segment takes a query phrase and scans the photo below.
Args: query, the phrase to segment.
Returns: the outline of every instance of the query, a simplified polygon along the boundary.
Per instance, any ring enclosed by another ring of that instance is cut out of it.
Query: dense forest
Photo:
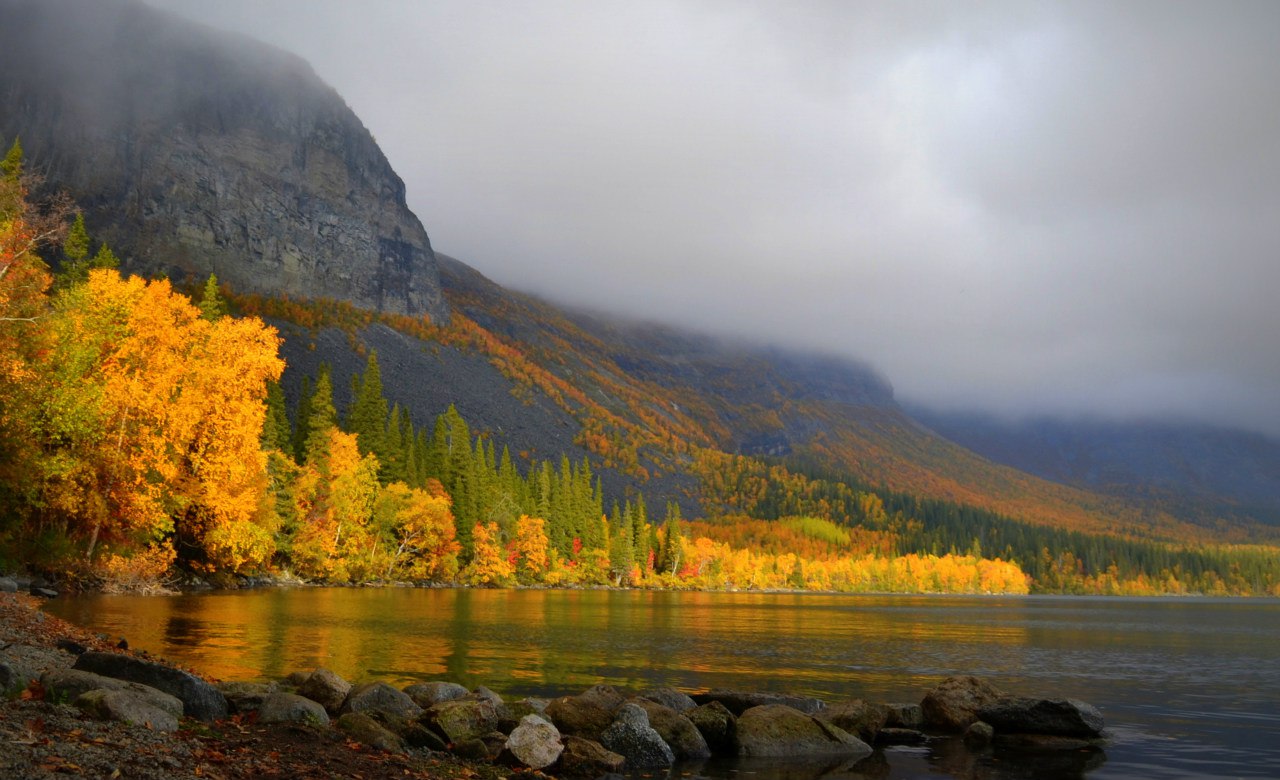
[[[18,142],[0,168],[0,569],[27,566],[92,588],[152,588],[181,573],[228,583],[236,575],[269,573],[321,582],[417,581],[485,585],[612,586],[910,592],[1280,593],[1280,566],[1273,548],[1191,546],[1027,524],[976,507],[880,489],[799,458],[772,460],[725,453],[685,417],[647,412],[637,420],[616,414],[464,315],[442,328],[423,318],[374,314],[346,304],[234,295],[211,277],[195,290],[121,274],[111,249],[92,240],[83,219],[65,199],[31,204]],[[344,410],[336,409],[330,372],[309,376],[291,414],[280,387],[279,335],[260,315],[308,327],[337,326],[351,334],[377,320],[417,338],[462,346],[488,356],[504,373],[574,411],[583,426],[576,441],[596,458],[539,460],[510,451],[490,432],[474,431],[453,406],[424,422],[385,398],[377,353],[370,350]],[[645,495],[642,489],[654,469],[678,467],[696,476],[702,517],[685,519],[675,496]],[[625,495],[606,495],[594,467],[626,473],[637,487]],[[615,395],[628,402],[635,389],[615,382]]]

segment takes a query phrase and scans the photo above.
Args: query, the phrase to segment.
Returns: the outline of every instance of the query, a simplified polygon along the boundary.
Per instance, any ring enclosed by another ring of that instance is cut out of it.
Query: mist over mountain
[[[405,187],[365,127],[336,92],[299,58],[240,35],[215,30],[131,0],[3,0],[0,40],[0,138],[21,137],[30,167],[73,195],[86,212],[90,232],[109,243],[134,271],[168,274],[178,280],[213,274],[240,289],[309,297],[335,297],[380,310],[448,319],[432,248],[422,225],[405,205]]]

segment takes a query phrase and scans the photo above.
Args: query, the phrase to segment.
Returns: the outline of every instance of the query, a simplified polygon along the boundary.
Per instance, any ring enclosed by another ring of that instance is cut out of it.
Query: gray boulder
[[[737,719],[738,756],[747,757],[777,757],[800,758],[835,757],[857,760],[870,755],[873,751],[866,743],[829,723],[784,705],[770,704],[751,708]]]
[[[459,699],[469,694],[468,689],[456,683],[439,681],[412,684],[404,688],[403,692],[407,695],[419,706],[426,709],[439,702]]]
[[[964,744],[971,749],[980,750],[990,746],[995,734],[994,728],[988,723],[980,720],[971,724],[964,732],[962,736]]]
[[[184,716],[185,705],[178,698],[146,685],[73,669],[56,668],[48,671],[39,678],[45,691],[45,699],[56,703],[77,701],[81,696],[92,691],[120,690],[133,692],[157,707],[171,713],[176,717]]]
[[[713,701],[697,707],[684,713],[702,735],[710,750],[716,754],[737,754],[736,717],[721,702]]]
[[[917,703],[884,704],[887,714],[885,727],[890,728],[919,729],[924,725],[924,718],[921,706]]]
[[[626,763],[626,757],[608,750],[597,742],[569,735],[562,737],[564,748],[558,763],[552,771],[556,777],[595,778],[620,772]]]
[[[691,696],[670,687],[658,687],[641,693],[640,697],[663,705],[679,713],[683,713],[698,706]]]
[[[340,709],[340,713],[371,711],[375,711],[403,719],[415,718],[422,713],[423,709],[413,701],[411,697],[386,683],[375,682],[357,686],[351,689]]]
[[[157,663],[119,654],[91,651],[80,655],[72,668],[124,680],[140,683],[167,693],[182,701],[187,716],[206,721],[222,719],[228,715],[228,703],[223,694],[207,682],[187,672]]]
[[[320,726],[324,726],[330,723],[329,715],[321,704],[304,696],[281,692],[276,692],[265,697],[257,710],[258,723],[268,724],[283,723],[299,723]]]
[[[504,750],[520,765],[536,770],[542,770],[552,765],[558,760],[564,749],[560,733],[551,722],[537,715],[531,714],[523,717],[518,725],[511,733],[504,745]]]
[[[623,756],[629,769],[667,768],[674,764],[675,756],[671,748],[650,724],[645,710],[636,704],[625,703],[618,709],[615,721],[601,734],[600,743],[606,749]]]
[[[888,708],[883,705],[869,703],[859,699],[836,703],[822,711],[816,716],[869,743],[874,743],[880,730],[885,726],[889,716]]]
[[[17,583],[14,579],[7,577],[0,577],[0,593],[15,593],[18,589]]]
[[[1084,702],[1070,699],[1039,699],[1009,696],[1001,698],[979,710],[979,718],[991,724],[999,733],[1022,733],[1084,738],[1095,738],[1101,736],[1104,726],[1104,718],[1095,707]]]
[[[1001,699],[1002,693],[989,683],[976,677],[967,675],[949,677],[925,695],[921,707],[925,723],[930,726],[953,733],[963,732],[968,726],[980,719],[977,712]]]
[[[694,700],[699,703],[717,701],[725,705],[735,716],[739,716],[747,710],[761,705],[783,705],[807,714],[815,714],[824,708],[825,704],[821,699],[765,692],[749,692],[714,689],[706,693],[695,696]]]
[[[503,706],[505,703],[503,699],[499,694],[484,686],[479,686],[469,694],[472,698],[487,700],[498,706]]]
[[[245,714],[257,711],[261,706],[265,699],[280,690],[279,684],[274,682],[262,683],[232,681],[220,683],[216,686],[228,701],[229,709],[232,713]]]
[[[643,698],[635,698],[632,703],[642,708],[648,717],[649,724],[669,746],[677,759],[683,760],[709,758],[711,753],[707,742],[693,722],[679,712],[660,703]]]
[[[553,722],[563,734],[568,734],[598,741],[601,734],[614,722],[614,714],[625,701],[624,697],[610,686],[597,685],[581,694],[571,697],[563,697],[552,701],[545,709],[545,716]]]
[[[298,694],[311,699],[319,703],[331,714],[337,714],[345,701],[351,689],[351,684],[332,671],[325,668],[317,668],[309,675],[304,683],[298,688]]]
[[[135,690],[120,690],[98,689],[84,693],[76,699],[76,706],[90,716],[98,719],[118,721],[136,725],[146,725],[157,731],[173,732],[177,730],[181,713],[181,704],[176,713],[162,706],[160,700]]]
[[[405,748],[404,740],[381,724],[366,712],[355,712],[341,715],[336,722],[337,727],[353,740],[370,747],[388,752],[404,752]]]
[[[505,715],[492,701],[467,698],[441,702],[431,707],[421,715],[420,720],[441,735],[448,742],[456,744],[473,739],[479,739],[498,728]]]

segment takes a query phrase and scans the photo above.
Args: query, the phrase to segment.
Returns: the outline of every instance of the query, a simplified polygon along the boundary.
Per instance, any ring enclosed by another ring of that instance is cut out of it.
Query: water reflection
[[[1098,705],[1113,727],[1106,754],[1069,752],[1034,758],[1058,777],[1272,776],[1280,760],[1280,602],[997,597],[841,596],[798,594],[305,588],[153,597],[98,596],[55,601],[48,608],[72,621],[127,638],[131,645],[226,679],[270,679],[323,665],[354,681],[380,679],[399,684],[434,679],[489,686],[506,695],[557,695],[602,682],[633,689],[665,684],[684,689],[744,688],[879,701],[918,701],[923,692],[950,673],[972,673],[991,678],[1011,693],[1074,696]],[[1019,777],[1016,758],[997,751],[976,756],[941,744],[888,750],[893,776]],[[822,770],[837,777],[884,777],[870,764]]]

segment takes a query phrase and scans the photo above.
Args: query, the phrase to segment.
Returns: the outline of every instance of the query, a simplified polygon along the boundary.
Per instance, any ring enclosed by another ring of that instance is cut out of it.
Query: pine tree
[[[632,530],[635,552],[634,557],[636,562],[643,568],[647,567],[651,549],[649,541],[649,526],[647,518],[647,509],[644,501],[643,494],[637,493],[636,502],[631,511]]]
[[[616,585],[631,584],[631,573],[635,563],[632,521],[629,510],[620,511],[615,503],[609,525],[609,551],[610,573]]]
[[[304,463],[319,463],[327,458],[329,431],[337,426],[337,414],[333,402],[330,372],[327,366],[322,367],[311,398],[306,439],[304,447]]]
[[[386,460],[389,455],[385,440],[388,423],[388,401],[385,397],[376,350],[370,350],[365,369],[359,380],[353,380],[353,399],[347,415],[345,430],[357,435],[362,454],[373,453],[381,460]]]
[[[267,383],[266,407],[267,412],[263,427],[262,440],[263,450],[292,451],[292,432],[287,415],[285,400],[282,388],[276,380]]]
[[[407,481],[405,449],[404,442],[404,430],[402,426],[402,410],[397,403],[390,413],[386,421],[386,427],[382,443],[383,454],[378,457],[384,468],[380,474],[383,484]]]
[[[201,296],[198,306],[204,319],[211,321],[216,321],[229,313],[228,308],[219,288],[216,275],[210,274],[203,287]]]
[[[300,394],[293,427],[292,452],[294,461],[299,464],[304,463],[306,439],[310,429],[311,408],[314,391],[311,378],[304,375],[301,382]]]
[[[65,237],[62,249],[66,258],[73,263],[78,263],[85,260],[89,256],[90,240],[84,221],[83,213],[77,212],[74,220]]]
[[[16,180],[22,176],[23,171],[24,153],[20,141],[20,137],[15,137],[14,141],[6,155],[0,162],[0,174],[9,179]]]

